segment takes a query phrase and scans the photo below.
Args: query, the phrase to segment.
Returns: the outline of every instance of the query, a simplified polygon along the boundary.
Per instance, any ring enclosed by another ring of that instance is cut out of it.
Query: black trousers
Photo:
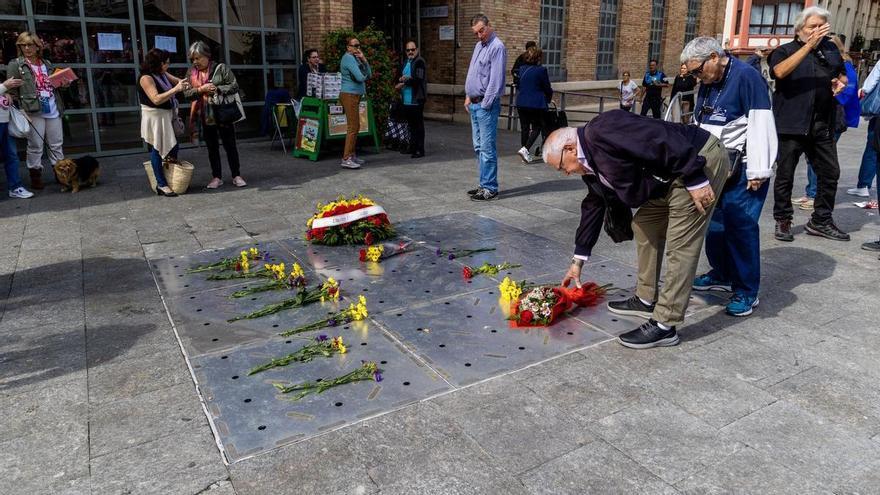
[[[424,118],[423,114],[424,108],[424,104],[419,105],[401,105],[410,131],[410,144],[409,151],[413,153],[417,152],[424,153],[424,143],[425,137]]]
[[[240,176],[240,164],[238,155],[234,125],[223,126],[219,125],[202,125],[202,136],[206,144],[213,177],[218,178],[222,178],[221,162],[219,148],[221,139],[226,154],[232,177]]]
[[[653,118],[660,119],[661,117],[662,97],[646,96],[643,101],[641,108],[640,115],[642,116],[646,116],[649,109],[651,110]]]
[[[521,146],[530,149],[543,129],[545,121],[546,110],[537,108],[517,107],[517,112],[519,116],[521,131]]]
[[[811,220],[816,224],[823,225],[832,221],[832,213],[834,208],[838,181],[840,172],[833,132],[828,123],[814,120],[809,134],[805,136],[778,134],[779,149],[776,174],[773,187],[774,193],[774,220],[791,220],[793,216],[793,207],[791,201],[794,174],[801,155],[805,154],[810,160],[817,177],[817,192],[814,202],[814,209]]]

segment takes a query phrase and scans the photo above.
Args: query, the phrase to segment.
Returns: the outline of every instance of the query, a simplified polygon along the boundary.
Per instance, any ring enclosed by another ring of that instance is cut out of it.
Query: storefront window
[[[189,22],[195,22],[220,23],[220,3],[216,0],[196,0],[196,1],[187,1],[187,17]]]
[[[237,81],[242,93],[242,97],[244,101],[263,101],[265,96],[265,90],[263,84],[264,81],[263,70],[259,69],[233,69]]]
[[[183,22],[183,12],[180,0],[144,0],[143,5],[144,19],[148,21]]]
[[[267,63],[281,63],[294,64],[296,61],[295,37],[293,32],[280,32],[278,33],[266,33],[266,53]]]
[[[0,2],[0,15],[24,15],[25,13],[23,0],[5,0]]]
[[[90,95],[88,89],[87,70],[80,68],[72,68],[73,72],[77,75],[78,79],[65,88],[57,88],[60,95],[65,109],[78,109],[89,108],[90,104]],[[65,64],[58,64],[62,66]]]
[[[99,124],[99,135],[103,150],[118,150],[136,148],[142,146],[142,139],[140,135],[140,116],[139,112],[128,112],[120,112],[100,113],[97,115]]]
[[[85,63],[81,26],[80,22],[50,21],[39,20],[35,22],[37,35],[42,39],[44,46],[43,56],[51,61],[59,63]]]
[[[259,65],[263,63],[261,33],[258,31],[234,31],[230,30],[228,34],[230,64],[251,65]]]
[[[294,6],[292,1],[288,0],[263,0],[264,18],[264,28],[271,28],[294,30]]]
[[[166,50],[172,46],[175,47],[175,51],[170,51],[170,61],[173,63],[186,63],[186,57],[185,52],[186,50],[183,27],[161,26],[148,25],[145,29],[146,33],[147,50],[152,49],[157,47],[157,45]]]
[[[221,47],[221,34],[219,28],[189,27],[189,39],[190,45],[196,41],[201,40],[208,44],[211,50],[213,60],[222,60],[223,56],[223,51]]]
[[[227,3],[227,14],[228,24],[231,26],[256,27],[260,27],[260,0],[239,0]]]
[[[122,19],[126,19],[130,18],[128,0],[83,0],[85,16],[90,17],[117,18]]]
[[[96,69],[92,71],[93,77],[93,84],[95,96],[95,104],[97,108],[104,108],[134,106],[138,104],[136,89],[136,75],[131,69]]]
[[[79,17],[79,9],[77,1],[65,1],[43,0],[31,0],[33,14],[39,16],[68,16]]]
[[[134,58],[130,25],[123,24],[100,24],[88,23],[87,32],[91,63],[134,63]]]
[[[3,49],[0,53],[0,64],[5,64],[9,61],[17,57],[17,49],[16,44],[17,38],[21,32],[27,31],[27,24],[22,21],[0,21],[0,49]]]
[[[77,114],[66,113],[63,117],[63,137],[65,154],[69,155],[89,153],[96,151],[94,127],[92,125],[92,120],[91,115],[87,113]]]

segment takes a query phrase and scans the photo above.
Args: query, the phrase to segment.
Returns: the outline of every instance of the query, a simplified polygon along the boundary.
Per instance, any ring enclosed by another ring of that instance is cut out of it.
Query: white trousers
[[[27,155],[27,167],[30,169],[43,169],[42,158],[44,150],[44,139],[46,146],[50,149],[49,156],[50,162],[53,166],[57,161],[64,159],[63,150],[63,134],[62,119],[59,117],[47,119],[39,115],[29,114],[33,125],[31,132],[28,138]]]

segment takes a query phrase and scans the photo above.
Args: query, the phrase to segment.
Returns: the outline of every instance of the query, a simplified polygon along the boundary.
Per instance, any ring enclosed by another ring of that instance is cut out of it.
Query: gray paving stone
[[[0,443],[13,439],[33,434],[36,431],[62,433],[69,429],[71,424],[75,424],[87,417],[88,410],[87,399],[87,385],[85,380],[68,380],[67,382],[37,387],[32,390],[0,398],[0,417],[4,418],[0,428]]]
[[[737,378],[759,388],[765,389],[779,382],[804,371],[807,367],[797,352],[772,342],[762,344],[735,334],[727,338],[720,339],[701,348],[699,352],[690,353],[688,357],[695,362],[718,373]],[[743,327],[754,328],[747,323]]]
[[[84,418],[79,421],[65,424],[63,428],[43,431],[37,429],[29,435],[17,437],[0,444],[0,493],[11,494],[62,493],[85,494],[90,493],[88,461],[88,427]]]
[[[734,453],[742,447],[735,441],[720,437],[716,430],[665,400],[649,398],[640,401],[632,406],[600,420],[592,428],[603,439],[668,483],[673,484]]]
[[[90,454],[95,457],[145,443],[164,436],[171,436],[191,431],[196,427],[206,427],[207,420],[196,396],[194,386],[188,382],[167,388],[145,393],[134,397],[94,406],[89,411],[90,442]]]
[[[880,458],[880,446],[865,437],[856,435],[844,428],[806,411],[784,400],[779,401],[720,430],[723,437],[732,441],[739,441],[801,475],[832,486],[837,485],[866,472],[866,463]]]
[[[18,351],[4,352],[0,357],[0,393],[8,393],[12,394],[23,393],[39,387],[45,387],[84,375],[86,367],[86,360],[85,349],[83,345],[71,346],[67,341],[42,343],[36,346]]]
[[[187,432],[165,437],[126,449],[90,459],[92,489],[94,493],[194,494],[228,478],[229,474],[222,464],[210,433],[203,428],[194,428]]]
[[[770,392],[803,409],[845,427],[852,432],[861,432],[869,437],[880,433],[880,393],[874,380],[864,380],[857,376],[845,376],[822,367],[814,367],[788,379],[769,389]]]
[[[649,494],[674,494],[679,493],[647,470],[602,440],[598,440],[558,457],[519,476],[530,494],[570,494],[603,493]]]
[[[510,396],[523,396],[533,393],[526,386],[518,382],[513,375],[507,375],[472,385],[462,389],[431,399],[430,401],[446,414],[452,417],[460,416],[466,414],[469,410],[504,399]]]
[[[800,495],[813,494],[831,494],[831,491],[776,463],[772,459],[749,448],[745,448],[716,464],[677,483],[675,487],[680,493],[691,495],[716,495],[736,493],[764,493]]]
[[[89,370],[89,402],[94,404],[135,397],[144,393],[169,387],[183,383],[191,383],[191,376],[187,370],[179,349],[172,351],[165,351],[134,357],[125,357],[108,361],[95,366]]]
[[[861,376],[865,378],[872,377],[880,380],[880,366],[876,366],[880,359],[880,349],[837,337],[832,336],[823,340],[813,347],[805,349],[805,357],[809,361],[829,369],[837,370],[844,373],[853,373],[857,376]]]

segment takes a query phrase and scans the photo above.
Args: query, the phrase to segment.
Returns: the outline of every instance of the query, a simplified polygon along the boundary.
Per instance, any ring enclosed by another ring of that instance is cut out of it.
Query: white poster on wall
[[[455,40],[455,25],[440,25],[439,28],[439,40],[442,41]]]
[[[154,39],[154,47],[160,49],[173,53],[177,53],[177,39],[176,37],[156,35]]]
[[[123,46],[122,35],[119,33],[101,33],[97,33],[98,50],[107,51],[123,51]]]

